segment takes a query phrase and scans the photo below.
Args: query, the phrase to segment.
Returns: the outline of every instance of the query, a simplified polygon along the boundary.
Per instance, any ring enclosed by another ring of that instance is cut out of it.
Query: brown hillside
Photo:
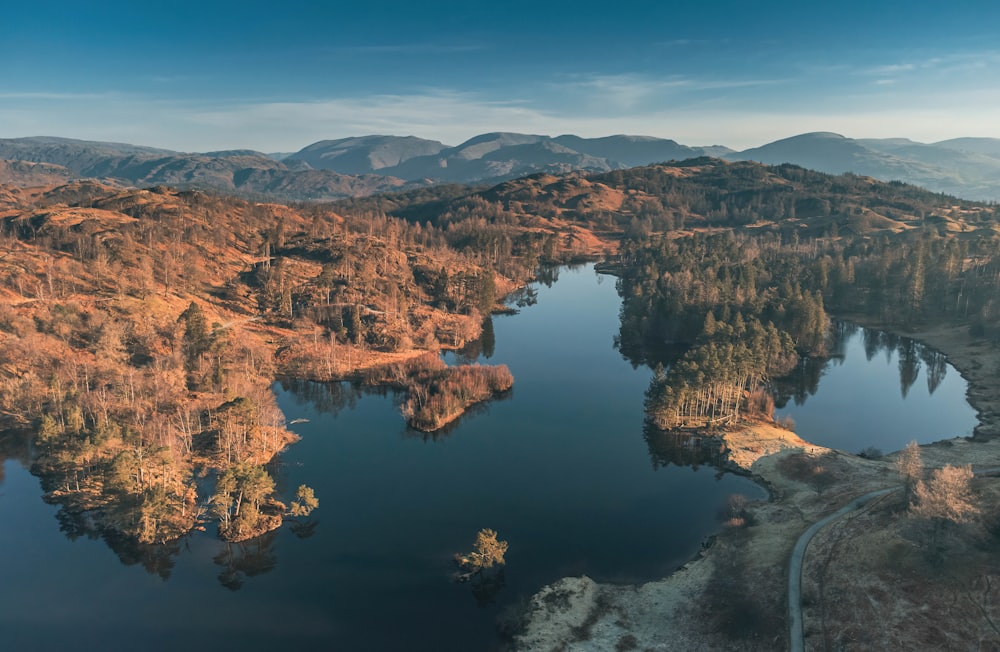
[[[198,497],[193,474],[210,467],[236,482],[265,481],[266,471],[253,471],[295,438],[284,426],[269,385],[281,374],[324,380],[356,377],[360,370],[393,363],[444,347],[459,346],[478,335],[483,314],[494,308],[497,288],[512,284],[442,244],[442,236],[395,221],[356,220],[315,208],[307,214],[287,206],[255,203],[163,188],[124,191],[90,181],[61,186],[26,189],[0,188],[0,417],[6,425],[36,428],[38,456],[35,466],[51,499],[73,513],[89,512],[98,529],[113,529],[144,542],[175,538],[197,524],[197,503],[210,498],[228,536],[246,538],[281,523],[266,500],[251,508],[266,510],[257,516],[241,515],[230,494]],[[488,398],[489,392],[455,394],[474,380],[448,381],[452,371],[434,368],[437,391],[450,393],[437,401],[448,414],[421,414],[421,422],[438,427],[459,415],[464,404]]]

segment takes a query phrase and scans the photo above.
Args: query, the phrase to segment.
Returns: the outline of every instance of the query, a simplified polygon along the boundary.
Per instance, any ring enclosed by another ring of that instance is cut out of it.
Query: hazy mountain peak
[[[964,152],[970,152],[993,157],[1000,158],[1000,139],[995,138],[975,137],[962,137],[941,141],[933,144],[933,145]]]
[[[98,142],[49,136],[0,139],[0,159],[56,165],[63,169],[6,164],[1,175],[20,185],[58,178],[93,178],[137,185],[214,188],[224,192],[267,193],[286,199],[315,199],[362,195],[406,185],[405,179],[419,185],[438,182],[473,183],[502,180],[543,173],[561,175],[574,171],[598,172],[670,161],[688,161],[708,156],[776,164],[790,163],[828,173],[852,172],[885,180],[904,180],[937,191],[974,199],[1000,199],[1000,138],[959,138],[928,144],[905,138],[852,139],[837,133],[820,131],[796,135],[738,153],[721,146],[690,147],[665,138],[624,134],[593,138],[564,134],[556,137],[510,132],[492,132],[476,136],[455,147],[413,136],[369,135],[319,141],[279,161],[255,150],[241,149],[196,153],[183,153],[123,143]]]
[[[387,168],[393,167],[413,158],[436,154],[446,148],[441,142],[410,136],[369,135],[371,136],[350,137],[334,140],[326,140],[311,144],[294,154],[289,155],[285,160],[301,161],[316,169],[328,169],[344,174],[369,174]]]
[[[208,152],[199,155],[204,157],[213,158],[244,157],[263,157],[269,159],[274,158],[269,155],[258,151],[247,149],[236,149],[232,150],[223,150]]]
[[[544,140],[551,139],[548,136],[510,132],[489,132],[472,137],[456,147],[454,149],[460,149],[484,143],[495,143],[503,145],[518,145],[535,143]]]

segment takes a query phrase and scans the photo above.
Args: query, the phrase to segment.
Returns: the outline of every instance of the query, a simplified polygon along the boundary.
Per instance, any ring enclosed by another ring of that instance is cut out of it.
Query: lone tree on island
[[[455,560],[459,567],[465,572],[464,579],[468,579],[468,577],[499,565],[505,565],[504,555],[508,548],[508,541],[497,540],[497,533],[491,529],[482,529],[477,535],[473,551],[464,555],[456,555]]]

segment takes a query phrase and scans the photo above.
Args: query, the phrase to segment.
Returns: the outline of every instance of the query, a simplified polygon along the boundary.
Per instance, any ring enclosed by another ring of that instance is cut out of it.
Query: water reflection
[[[0,431],[0,485],[1,487],[5,479],[5,474],[4,463],[8,460],[14,460],[20,463],[22,467],[27,468],[30,464],[30,433],[23,431]]]
[[[116,554],[123,565],[128,566],[140,565],[147,573],[160,577],[164,581],[169,579],[176,563],[177,558],[186,545],[187,537],[159,544],[142,544],[131,538],[123,536],[114,530],[106,529],[101,532],[101,537],[112,551]]]
[[[921,354],[921,358],[927,366],[927,385],[929,394],[933,394],[939,387],[946,376],[948,364],[946,355],[928,347],[923,347]]]
[[[803,405],[809,397],[817,393],[821,378],[831,366],[844,364],[850,342],[859,332],[866,360],[870,362],[880,353],[884,354],[887,365],[896,355],[900,395],[904,400],[919,377],[921,370],[926,367],[928,394],[934,394],[946,377],[948,367],[947,356],[915,340],[886,332],[862,327],[850,322],[835,320],[831,326],[828,349],[831,353],[829,358],[803,358],[789,376],[774,381],[775,407],[784,408],[791,400],[796,405]]]
[[[283,391],[299,406],[307,405],[313,407],[317,412],[334,415],[345,409],[354,409],[364,393],[361,387],[348,382],[321,383],[293,378],[281,379],[279,384]]]
[[[691,467],[696,470],[703,465],[718,465],[723,452],[718,439],[686,431],[663,431],[647,420],[643,429],[643,437],[647,445],[654,470],[667,467],[672,464],[679,467]]]
[[[482,331],[479,338],[468,342],[461,348],[454,352],[455,357],[457,364],[471,364],[483,359],[488,359],[494,356],[495,350],[495,337],[494,326],[492,316],[487,316],[482,323]]]
[[[506,585],[505,569],[501,566],[500,569],[477,573],[469,583],[470,584],[471,592],[479,608],[483,608],[488,607],[497,603],[497,598]]]
[[[536,288],[532,286],[525,286],[514,291],[507,297],[506,302],[508,306],[515,306],[518,308],[523,308],[535,305],[537,302],[538,292]],[[512,309],[515,313],[518,311]]]
[[[818,390],[820,379],[832,360],[841,360],[843,359],[824,359],[803,357],[792,372],[788,376],[772,380],[772,387],[775,406],[780,409],[786,406],[791,399],[795,405],[801,405],[805,403],[807,398],[816,394]]]
[[[916,381],[920,371],[921,364],[916,342],[909,339],[903,339],[897,348],[898,354],[898,367],[899,371],[901,395],[905,399],[910,389]]]
[[[546,287],[551,288],[559,280],[560,266],[542,266],[537,273],[537,282]],[[567,266],[567,269],[573,270],[579,268],[579,266]]]
[[[393,397],[396,403],[402,403],[403,393],[399,390],[381,386],[363,386],[347,381],[323,383],[297,379],[284,379],[279,383],[282,390],[290,396],[298,406],[309,406],[317,412],[335,417],[345,410],[354,410],[360,397],[367,396]],[[513,397],[515,389],[511,388],[486,400],[475,403],[465,408],[461,416],[433,431],[428,432],[410,428],[400,417],[400,429],[404,437],[429,442],[443,441],[458,429],[465,420],[472,416],[489,413],[492,404],[509,400]],[[446,356],[446,360],[463,363],[459,352],[449,352]],[[479,358],[473,357],[466,362],[474,362]]]
[[[236,591],[242,588],[247,578],[257,576],[274,570],[277,565],[277,555],[273,549],[279,532],[275,530],[248,541],[237,543],[224,543],[219,553],[213,558],[213,562],[222,568],[217,577],[221,585],[232,591]]]
[[[797,434],[810,442],[855,453],[873,448],[889,451],[898,450],[912,440],[927,443],[943,439],[970,435],[977,421],[974,411],[966,400],[966,384],[948,365],[946,356],[915,340],[881,331],[834,322],[830,347],[838,356],[829,360],[803,360],[791,376],[774,383],[775,417],[793,420]]]

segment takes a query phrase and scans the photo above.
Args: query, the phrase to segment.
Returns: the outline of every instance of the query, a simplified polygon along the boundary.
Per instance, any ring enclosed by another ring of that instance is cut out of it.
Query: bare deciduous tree
[[[928,481],[918,481],[913,490],[913,502],[910,509],[913,516],[926,519],[948,521],[954,523],[966,523],[979,513],[979,507],[975,504],[971,486],[973,475],[970,465],[959,467],[947,465],[942,468],[933,471]]]
[[[927,481],[920,480],[914,487],[910,512],[920,525],[918,529],[922,544],[930,562],[936,565],[943,563],[945,553],[950,549],[956,550],[966,545],[976,516],[981,511],[974,501],[971,483],[973,474],[970,466],[956,467],[948,465],[934,471]]]
[[[904,485],[904,501],[909,503],[912,499],[915,486],[922,480],[923,476],[924,470],[919,447],[915,441],[911,441],[902,451],[896,461],[896,467],[903,479]]]

